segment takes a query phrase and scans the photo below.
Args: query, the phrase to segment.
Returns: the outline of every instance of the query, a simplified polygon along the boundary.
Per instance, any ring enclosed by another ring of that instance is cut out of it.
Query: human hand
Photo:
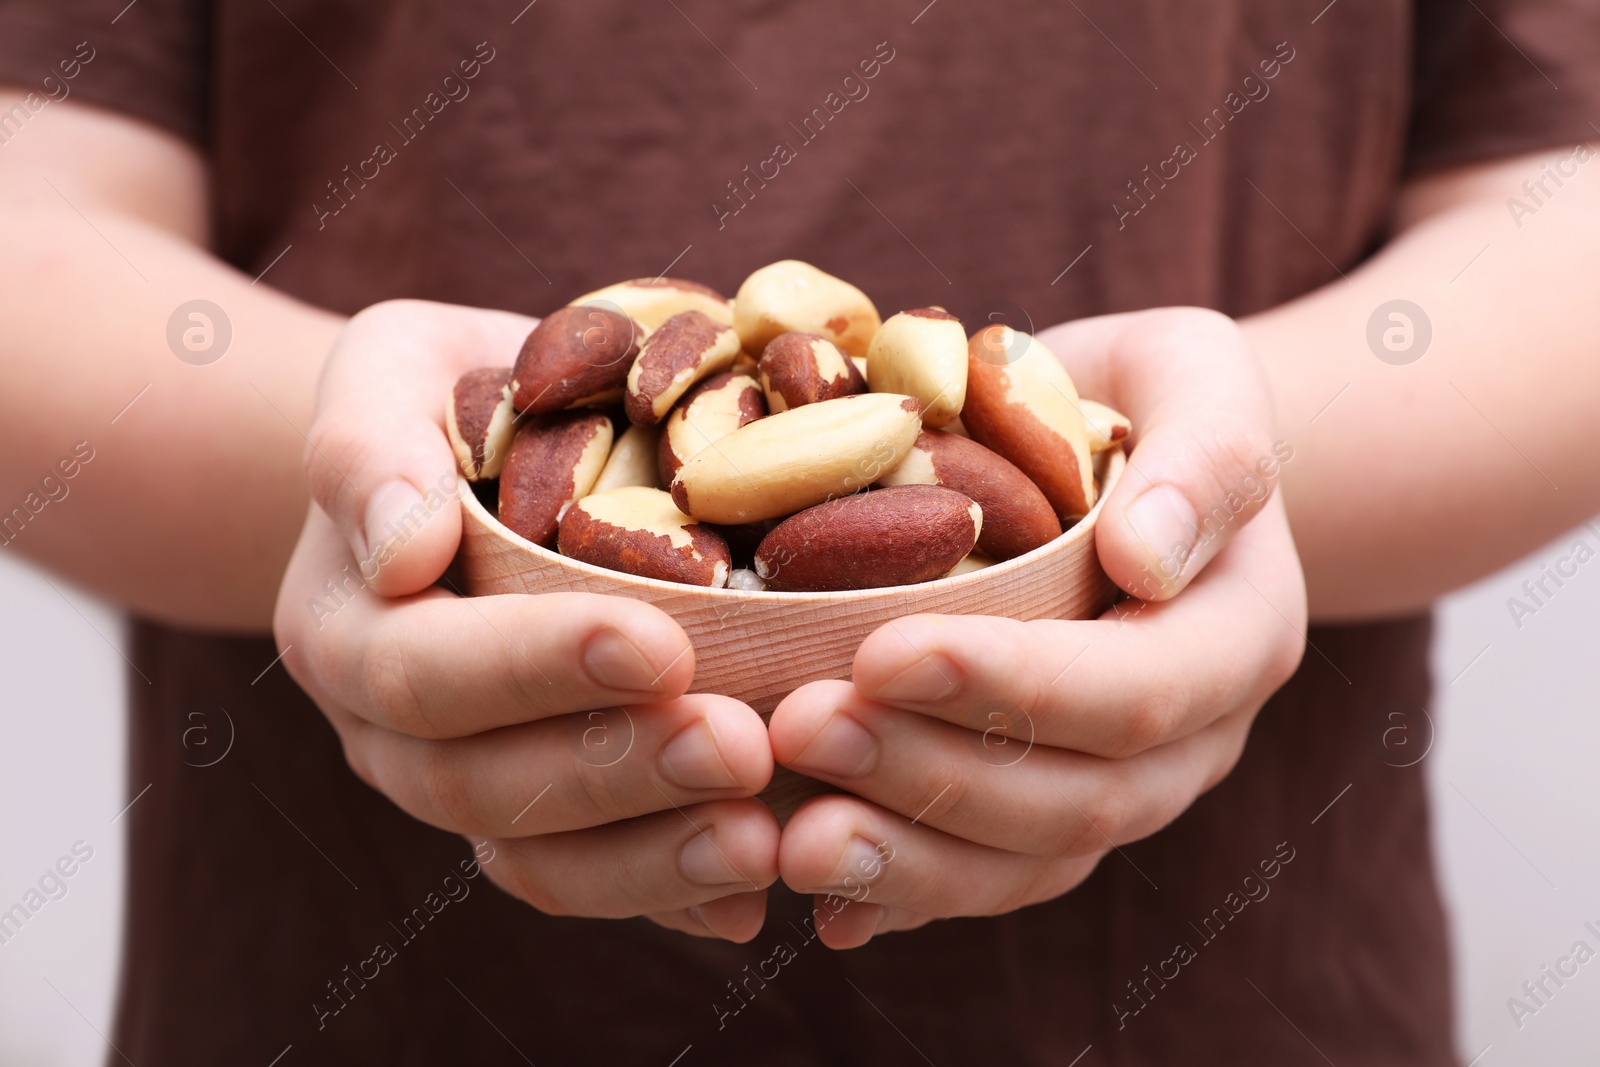
[[[1292,451],[1274,443],[1271,398],[1260,370],[1231,319],[1199,309],[1164,309],[1084,320],[1044,331],[1038,338],[1062,359],[1084,395],[1104,400],[1131,416],[1136,436],[1126,472],[1104,503],[1095,535],[1105,573],[1137,599],[1116,605],[1095,621],[1022,621],[976,616],[911,616],[879,628],[858,649],[851,681],[816,682],[796,690],[776,708],[768,729],[778,763],[848,791],[811,799],[795,813],[780,839],[779,871],[789,887],[818,895],[820,936],[834,948],[856,947],[881,932],[914,928],[937,917],[999,914],[1056,897],[1080,883],[1112,847],[1147,836],[1173,820],[1234,767],[1257,711],[1300,663],[1307,615],[1303,578],[1275,481]]]
[[[615,918],[642,915],[681,931],[742,941],[754,936],[764,919],[766,887],[776,880],[777,821],[755,795],[772,776],[771,752],[761,719],[743,703],[715,695],[685,695],[695,672],[695,654],[683,630],[659,609],[633,599],[573,593],[466,598],[438,586],[462,536],[454,457],[443,428],[444,403],[455,378],[472,367],[509,362],[535,321],[518,315],[413,301],[378,304],[353,317],[336,342],[322,376],[304,464],[314,502],[280,589],[273,628],[288,671],[329,717],[353,772],[418,820],[494,844],[496,860],[483,868],[499,886],[547,913]]]

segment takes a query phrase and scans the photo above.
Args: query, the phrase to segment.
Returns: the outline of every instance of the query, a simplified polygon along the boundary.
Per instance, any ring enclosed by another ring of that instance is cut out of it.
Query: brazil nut
[[[983,329],[970,340],[967,396],[960,418],[972,438],[1013,462],[1038,486],[1064,523],[1082,518],[1095,503],[1097,493],[1092,468],[1088,431],[1075,386],[1059,360],[1040,342],[1000,324]],[[1011,361],[995,360],[997,352]]]
[[[739,339],[733,328],[717,322],[697,310],[687,310],[672,316],[645,339],[626,379],[625,410],[630,421],[637,425],[655,426],[694,383],[729,367],[741,351]]]
[[[952,489],[976,501],[983,509],[984,525],[977,549],[996,561],[1011,559],[1051,541],[1062,533],[1062,528],[1049,501],[1027,476],[1011,462],[975,441],[938,430],[924,430],[903,462],[879,481],[881,485],[933,484]]]
[[[903,485],[828,501],[800,512],[777,526],[762,542],[755,556],[755,571],[771,591],[808,592],[870,588],[918,583],[946,576],[970,554],[983,526],[982,508],[959,492],[933,485]]]
[[[891,315],[873,338],[867,354],[867,379],[872,391],[909,394],[924,403],[923,420],[925,426],[942,427],[956,419],[964,405],[967,387],[968,365],[967,337],[960,320],[939,308],[920,308]]]
[[[508,450],[499,481],[499,519],[509,529],[532,542],[549,548],[554,544],[558,523],[566,507],[590,492],[606,461],[614,435],[611,422],[605,414],[590,412],[563,412],[530,418],[518,429]]]
[[[770,409],[774,413],[816,402],[866,392],[867,384],[852,360],[845,356],[832,342],[817,334],[791,331],[779,335],[766,345],[758,365],[762,387]]]
[[[872,302],[860,289],[807,263],[787,259],[756,270],[742,283],[734,299],[734,324],[747,351],[760,352],[775,337],[789,331],[811,332],[827,338],[849,356],[865,356],[872,338],[882,322]]]
[[[620,398],[638,350],[643,329],[628,317],[602,307],[565,307],[549,314],[529,333],[512,370],[515,387],[514,403],[519,412],[538,414],[611,402]]]
[[[912,397],[868,393],[828,400],[791,409],[742,426],[684,462],[671,483],[671,492],[680,509],[705,522],[736,524],[788,515],[821,502],[860,491],[900,464],[920,432],[919,405]]]
[[[466,479],[473,482],[498,477],[514,431],[515,414],[512,403],[511,368],[479,368],[465,373],[456,382],[446,409],[446,431],[461,470]]]
[[[724,372],[697,385],[674,410],[662,426],[658,454],[658,470],[662,486],[668,486],[684,462],[728,434],[766,415],[767,409],[758,383],[752,377]]]
[[[638,323],[646,334],[653,332],[671,317],[687,310],[698,311],[722,325],[731,325],[733,321],[732,303],[720,293],[702,284],[680,279],[662,277],[651,279],[637,279],[614,284],[583,295],[572,301],[570,306],[595,306],[617,311]]]
[[[633,485],[583,497],[567,510],[559,525],[559,550],[563,555],[606,568],[658,580],[719,588],[726,585],[731,566],[728,546],[718,534],[680,512],[666,491]]]

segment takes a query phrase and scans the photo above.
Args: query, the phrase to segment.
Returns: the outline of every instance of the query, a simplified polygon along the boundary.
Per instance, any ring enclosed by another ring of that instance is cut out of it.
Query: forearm
[[[97,177],[107,165],[74,149],[77,137],[104,131],[73,128],[85,113],[44,114],[7,148],[1,176],[0,317],[6,324],[0,370],[0,544],[136,611],[191,625],[266,630],[277,585],[306,511],[300,464],[318,370],[341,320],[244,277],[205,252],[203,174],[191,174],[180,150],[156,145],[146,170],[125,168],[114,183]],[[232,340],[221,360],[203,366],[181,361],[168,344],[168,321],[177,307],[197,297],[215,302],[231,322]]]
[[[1600,405],[1600,302],[1600,157],[1592,155],[1559,188],[1547,177],[1541,206],[1521,187],[1571,150],[1503,161],[1413,183],[1401,200],[1397,235],[1378,255],[1341,281],[1242,323],[1266,364],[1278,406],[1279,434],[1295,451],[1283,468],[1283,489],[1305,569],[1313,617],[1330,620],[1411,611],[1531,550],[1600,509],[1600,451],[1593,446],[1593,428]],[[1418,304],[1431,322],[1432,342],[1417,361],[1399,366],[1379,359],[1367,342],[1368,320],[1379,306],[1398,297]],[[1514,196],[1537,211],[1514,221],[1506,200]]]

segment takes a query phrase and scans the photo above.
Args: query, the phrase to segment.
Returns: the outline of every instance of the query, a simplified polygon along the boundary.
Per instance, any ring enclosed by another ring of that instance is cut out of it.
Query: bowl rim
[[[489,532],[538,559],[550,561],[580,574],[658,590],[665,594],[686,595],[696,593],[777,603],[800,604],[874,599],[911,590],[921,593],[956,589],[979,580],[1027,567],[1092,536],[1100,513],[1126,466],[1126,454],[1120,449],[1111,449],[1097,500],[1087,515],[1058,537],[1024,554],[975,571],[915,584],[844,590],[807,592],[742,590],[725,587],[699,586],[646,577],[602,567],[566,556],[530,541],[506,527],[478,499],[470,483],[457,471],[458,493],[464,510],[472,514]]]

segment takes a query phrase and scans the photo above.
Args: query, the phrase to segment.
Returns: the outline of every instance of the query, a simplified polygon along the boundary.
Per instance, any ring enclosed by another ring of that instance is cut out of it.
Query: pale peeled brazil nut
[[[960,493],[934,485],[904,485],[835,499],[804,510],[778,525],[763,541],[755,554],[755,572],[774,591],[806,592],[871,588],[919,583],[946,576],[970,554],[983,526],[982,508]]]
[[[747,351],[761,352],[769,341],[787,331],[813,332],[827,338],[849,356],[866,356],[869,343],[882,322],[871,300],[858,288],[811,265],[797,260],[784,260],[756,270],[743,282],[734,299],[734,324]]]
[[[630,425],[612,444],[609,455],[602,470],[590,492],[597,493],[629,486],[643,486],[659,488],[657,468],[657,433],[653,427]]]
[[[455,382],[446,410],[446,430],[461,471],[468,481],[474,482],[498,477],[514,432],[515,413],[512,403],[511,368],[479,368],[465,373]]]
[[[705,380],[691,390],[664,422],[659,442],[658,467],[661,485],[668,487],[684,462],[728,434],[766,415],[767,409],[759,384],[754,378],[742,374],[724,373]]]
[[[885,321],[872,340],[867,357],[867,379],[872,391],[908,394],[917,398],[924,404],[923,425],[940,428],[956,420],[965,402],[968,372],[968,349],[966,332],[958,318],[938,308],[921,308],[897,313]]]
[[[995,565],[998,561],[975,551],[967,556],[950,571],[947,577],[954,577],[986,569]]]
[[[664,277],[651,279],[637,279],[614,284],[583,295],[572,301],[569,306],[591,306],[608,307],[632,318],[649,334],[674,315],[689,310],[699,311],[722,325],[733,325],[732,302],[710,287],[691,281]]]
[[[541,320],[525,340],[512,371],[515,387],[514,403],[518,411],[537,414],[609,402],[620,399],[644,331],[632,319],[603,307],[562,307]]]
[[[672,494],[680,509],[700,520],[722,524],[737,524],[788,515],[829,499],[858,492],[898,465],[910,450],[920,430],[918,401],[905,395],[868,393],[828,400],[779,413],[743,426],[685,461],[671,484]]]
[[[666,492],[654,488],[633,486],[585,496],[568,509],[559,525],[559,550],[563,555],[595,565],[648,578],[718,588],[725,586],[732,566],[728,546],[714,531],[681,513]]]
[[[766,345],[758,365],[761,383],[770,410],[775,413],[816,402],[866,392],[867,384],[852,360],[845,356],[833,343],[817,334],[791,331],[779,335]]]
[[[983,508],[984,522],[977,549],[994,560],[1009,560],[1056,539],[1063,530],[1049,501],[1027,476],[1011,462],[977,442],[939,430],[923,430],[903,462],[879,481],[881,485],[936,484],[957,491],[977,502]]]
[[[729,576],[727,588],[750,592],[763,592],[768,590],[766,584],[752,569],[740,568],[732,571]]]
[[[1075,521],[1085,516],[1096,500],[1088,432],[1077,391],[1064,367],[1045,344],[998,324],[979,331],[970,341],[967,398],[960,417],[971,438],[1009,459],[1038,486],[1063,521]]]
[[[498,486],[498,514],[500,522],[525,539],[547,547],[553,546],[560,517],[570,504],[588,494],[606,462],[614,433],[608,416],[595,412],[553,413],[528,419],[518,430],[507,453]]]
[[[1091,451],[1097,454],[1116,448],[1131,434],[1131,421],[1127,416],[1104,404],[1088,399],[1080,399],[1080,408],[1084,415],[1089,437]]]
[[[698,310],[687,310],[672,316],[645,339],[627,377],[625,407],[629,420],[637,425],[655,426],[695,382],[729,367],[741,351],[738,335],[731,327],[717,322]]]

